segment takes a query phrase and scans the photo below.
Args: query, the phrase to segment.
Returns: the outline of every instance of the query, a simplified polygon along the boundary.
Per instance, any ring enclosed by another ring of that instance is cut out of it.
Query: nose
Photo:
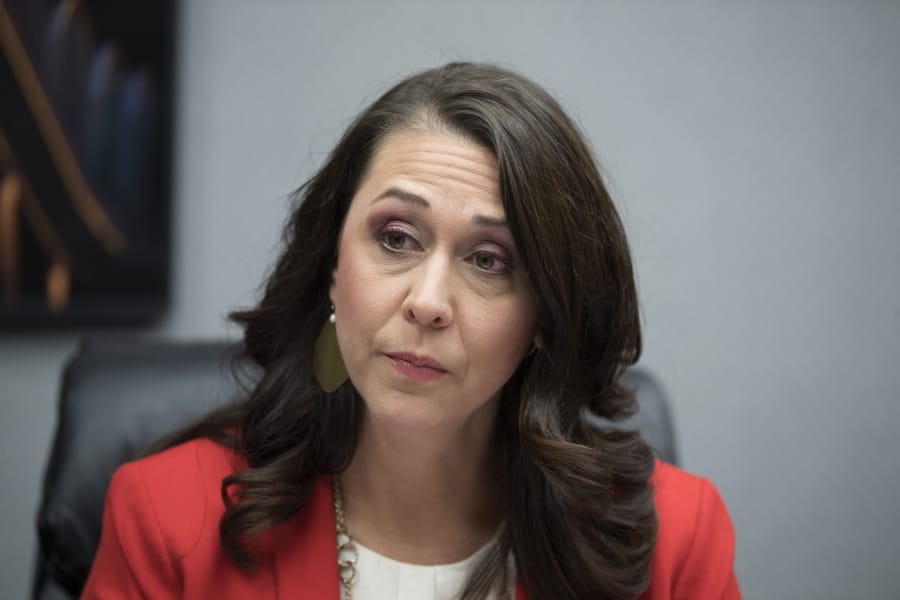
[[[445,328],[453,322],[454,314],[451,297],[452,271],[449,261],[440,258],[436,256],[432,256],[417,268],[410,272],[412,279],[409,291],[401,307],[402,313],[407,321],[434,328]]]

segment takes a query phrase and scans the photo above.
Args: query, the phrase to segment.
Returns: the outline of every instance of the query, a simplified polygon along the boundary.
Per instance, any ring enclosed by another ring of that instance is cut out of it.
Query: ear
[[[339,253],[336,247],[332,261],[332,267],[330,277],[328,296],[332,306],[335,306],[334,299],[335,290],[337,282],[339,267]],[[340,244],[340,237],[337,243]]]
[[[331,305],[334,306],[334,295],[337,277],[338,269],[336,261],[335,265],[332,270],[331,275],[328,295]]]
[[[544,340],[542,335],[539,330],[534,336],[533,340],[533,344],[535,348],[539,350],[543,350],[545,346]]]

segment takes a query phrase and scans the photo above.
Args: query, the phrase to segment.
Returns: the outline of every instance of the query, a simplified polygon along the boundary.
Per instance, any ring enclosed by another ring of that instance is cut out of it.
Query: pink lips
[[[394,368],[398,373],[406,377],[415,381],[430,381],[440,377],[448,372],[438,361],[426,356],[419,356],[409,353],[391,353],[386,355]]]

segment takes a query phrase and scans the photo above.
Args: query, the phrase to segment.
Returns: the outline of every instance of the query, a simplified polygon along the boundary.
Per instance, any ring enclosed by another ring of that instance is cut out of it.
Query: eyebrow
[[[375,198],[372,204],[386,198],[394,198],[404,202],[420,206],[424,208],[430,208],[430,204],[426,199],[419,195],[396,187],[390,187]]]
[[[392,186],[380,194],[373,200],[372,204],[387,198],[392,198],[430,210],[431,205],[425,198],[419,195],[397,187]],[[486,216],[484,215],[477,215],[472,218],[476,224],[489,227],[508,228],[508,224],[505,219]]]

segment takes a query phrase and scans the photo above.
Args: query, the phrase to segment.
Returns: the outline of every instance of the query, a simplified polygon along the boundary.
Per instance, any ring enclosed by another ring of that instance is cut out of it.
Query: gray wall
[[[900,479],[897,472],[900,372],[900,197],[900,3],[884,1],[837,2],[807,1],[739,3],[599,2],[262,2],[185,0],[181,17],[176,181],[174,301],[170,315],[153,333],[176,338],[236,336],[221,318],[230,308],[250,304],[275,252],[288,193],[312,171],[352,115],[400,75],[451,59],[486,59],[515,67],[549,87],[577,117],[596,147],[628,227],[637,263],[646,332],[645,364],[661,377],[673,398],[685,467],[715,480],[730,507],[738,535],[737,568],[747,598],[895,598],[897,557],[900,553]],[[24,596],[35,542],[32,522],[43,463],[52,431],[58,372],[75,339],[65,336],[0,337],[0,443],[3,450],[0,573],[8,597]]]

